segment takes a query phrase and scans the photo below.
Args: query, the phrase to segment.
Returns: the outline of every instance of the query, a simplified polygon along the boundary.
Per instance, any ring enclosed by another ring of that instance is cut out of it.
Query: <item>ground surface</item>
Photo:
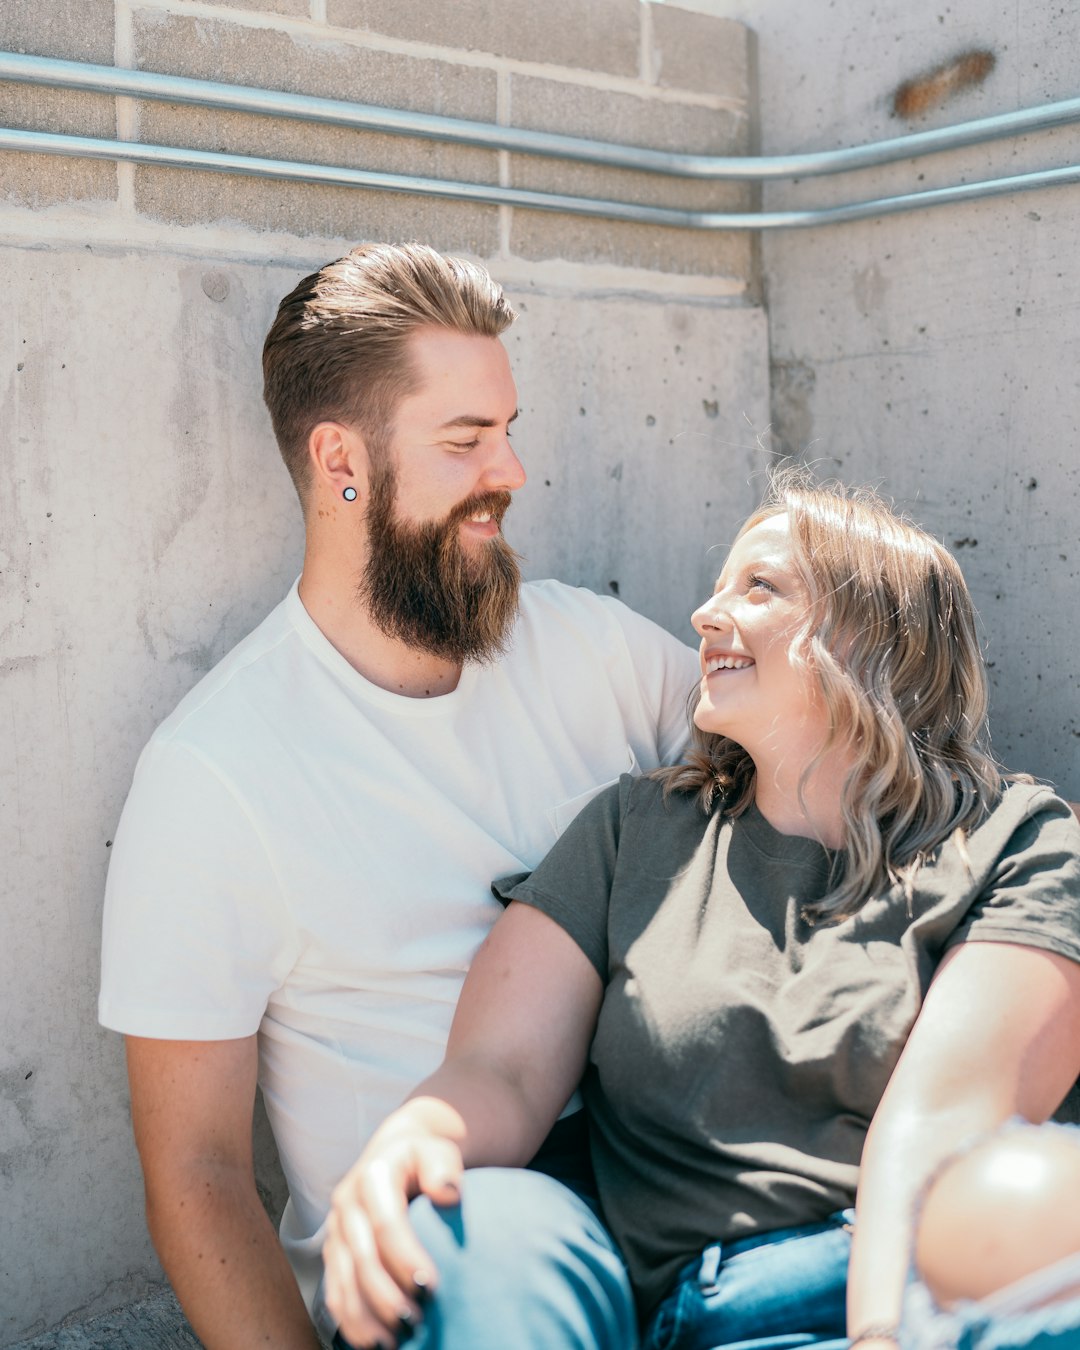
[[[163,1290],[137,1303],[78,1325],[56,1330],[14,1346],[8,1350],[201,1350],[201,1345],[188,1325],[171,1292]]]

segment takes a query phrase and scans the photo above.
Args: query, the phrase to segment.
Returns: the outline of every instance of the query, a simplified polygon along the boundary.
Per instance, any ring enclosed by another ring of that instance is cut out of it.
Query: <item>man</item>
[[[600,784],[674,757],[684,738],[686,695],[697,679],[697,655],[616,602],[551,582],[522,586],[500,523],[525,473],[508,440],[518,398],[500,335],[515,315],[484,269],[412,245],[361,247],[303,281],[282,303],[264,349],[265,396],[280,448],[300,496],[307,531],[303,573],[282,604],[185,698],[144,750],[113,850],[105,912],[101,1022],[126,1034],[134,1127],[145,1176],[148,1223],[164,1267],[207,1350],[316,1346],[308,1309],[319,1315],[320,1232],[333,1188],[382,1116],[439,1062],[464,972],[498,911],[488,886],[495,876],[533,867]],[[259,1203],[252,1174],[251,1124],[256,1081],[261,1084],[291,1194],[278,1241]]]

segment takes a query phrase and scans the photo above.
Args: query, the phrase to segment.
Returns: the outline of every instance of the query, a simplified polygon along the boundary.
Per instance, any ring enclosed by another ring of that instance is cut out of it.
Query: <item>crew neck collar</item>
[[[361,675],[333,645],[308,613],[299,594],[299,577],[285,598],[285,608],[292,626],[310,651],[352,692],[363,700],[388,712],[415,717],[442,716],[454,711],[473,692],[481,669],[476,663],[465,663],[456,686],[451,692],[426,698],[412,697],[386,690]]]
[[[759,851],[770,858],[783,858],[788,860],[830,866],[837,853],[816,840],[808,837],[783,833],[770,824],[755,803],[751,803],[745,812],[737,818],[737,824],[742,828]]]

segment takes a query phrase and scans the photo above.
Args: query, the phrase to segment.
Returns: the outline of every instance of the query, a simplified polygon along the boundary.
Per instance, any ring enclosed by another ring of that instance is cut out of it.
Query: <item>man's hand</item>
[[[418,1194],[426,1194],[438,1205],[458,1203],[463,1168],[461,1150],[453,1137],[462,1129],[459,1115],[444,1103],[427,1097],[411,1101],[387,1119],[333,1193],[323,1254],[326,1273],[325,1301],[343,1336],[356,1346],[397,1347],[399,1334],[413,1326],[422,1316],[422,1299],[435,1288],[437,1274],[430,1258],[418,1242],[407,1219],[408,1202]]]
[[[187,1042],[128,1037],[127,1046],[133,1125],[144,1173],[148,1225],[156,1249],[187,1317],[207,1350],[318,1350],[318,1343],[294,1278],[255,1188],[252,1152],[252,1123],[257,1067],[256,1037],[214,1042]]]

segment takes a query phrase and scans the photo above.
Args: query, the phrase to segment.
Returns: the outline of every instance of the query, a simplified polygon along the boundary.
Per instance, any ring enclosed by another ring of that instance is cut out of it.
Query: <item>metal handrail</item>
[[[0,79],[203,106],[425,138],[701,180],[757,181],[830,175],[926,155],[1080,121],[1080,97],[853,147],[796,154],[740,157],[677,153],[415,112],[156,73],[0,51]]]
[[[339,185],[493,204],[501,204],[642,223],[708,230],[736,230],[790,228],[839,223],[959,201],[1080,181],[1080,165],[830,207],[755,213],[704,212],[572,196],[526,189],[448,181],[349,168],[77,136],[0,128],[0,151],[8,150],[75,156],[236,173],[328,185]]]

